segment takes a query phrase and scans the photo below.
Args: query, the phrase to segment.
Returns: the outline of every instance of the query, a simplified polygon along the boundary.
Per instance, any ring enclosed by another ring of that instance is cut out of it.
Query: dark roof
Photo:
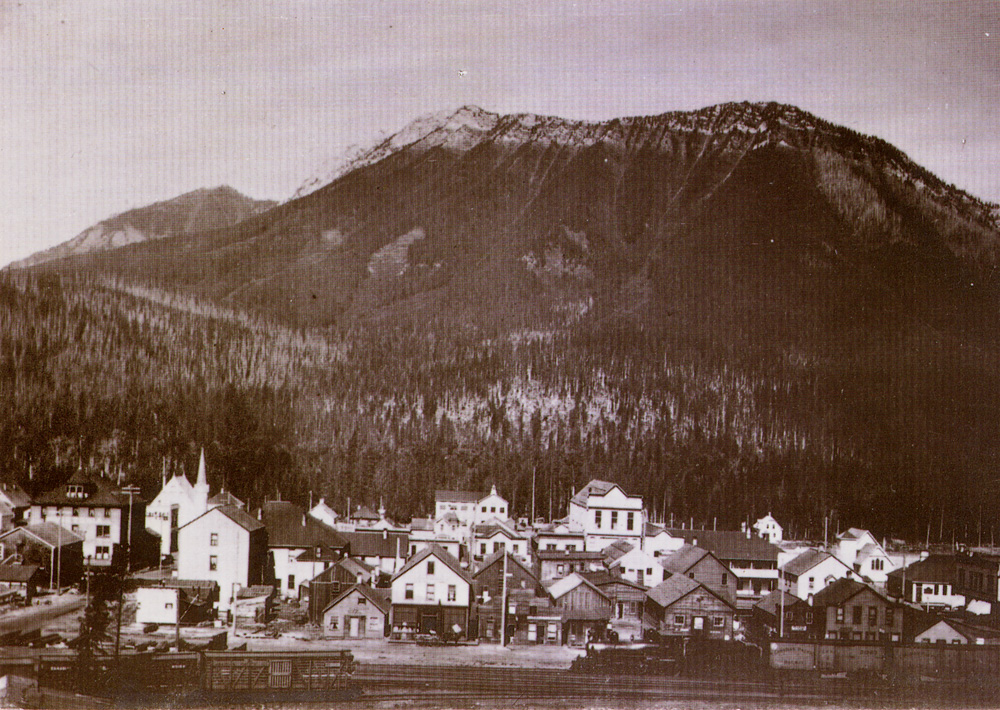
[[[572,497],[572,502],[582,506],[585,506],[590,495],[604,495],[613,488],[617,486],[617,484],[597,479],[593,479]]]
[[[40,568],[36,565],[14,564],[0,564],[0,582],[17,583],[25,583],[30,581],[38,572]]]
[[[323,610],[324,614],[329,609],[337,604],[355,591],[359,592],[372,602],[383,614],[387,614],[391,606],[389,596],[391,590],[373,588],[367,584],[355,584],[343,591],[330,602]]]
[[[833,558],[849,569],[850,568],[837,558],[825,551],[812,549],[808,549],[803,552],[788,562],[783,568],[783,572],[797,577],[830,558]]]
[[[317,546],[344,549],[347,544],[339,532],[312,517],[293,503],[286,501],[267,501],[261,511],[261,519],[268,532],[268,547],[297,548],[311,548]]]
[[[774,616],[778,615],[780,607],[782,603],[782,595],[784,598],[784,603],[786,610],[798,604],[807,603],[798,597],[786,591],[782,592],[777,590],[768,594],[758,601],[754,606]]]
[[[477,577],[485,570],[497,562],[502,560],[505,551],[501,550],[487,557],[481,562],[472,576]],[[509,560],[508,565],[512,563],[519,567],[533,579],[538,580],[536,574],[519,559],[509,552],[506,553]]]
[[[647,592],[647,596],[661,607],[665,608],[678,601],[689,594],[700,589],[722,601],[728,606],[735,609],[733,602],[715,592],[710,588],[695,580],[679,574],[675,574]]]
[[[342,531],[338,533],[349,546],[349,554],[353,557],[369,557],[392,558],[397,556],[405,558],[409,551],[409,533],[378,530],[357,530],[355,531]]]
[[[473,531],[477,538],[487,538],[502,532],[511,539],[526,539],[528,536],[521,532],[516,531],[513,527],[493,522],[495,523],[485,523],[474,526]]]
[[[90,475],[78,469],[65,483],[36,497],[35,504],[40,505],[54,505],[80,507],[126,507],[129,503],[129,496],[123,493],[114,485],[102,478]],[[70,497],[66,494],[69,485],[83,485],[87,494],[85,498]],[[133,503],[140,503],[144,502],[140,496],[132,496]]]
[[[459,491],[437,490],[435,493],[435,502],[442,502],[476,503],[484,497],[478,493],[465,491]]]
[[[617,540],[617,541],[605,547],[602,551],[605,560],[610,562],[618,559],[627,553],[632,551],[634,548],[632,544],[625,540]]]
[[[455,558],[443,548],[435,544],[431,544],[426,547],[409,559],[406,563],[393,577],[394,580],[407,572],[428,557],[433,555],[447,566],[464,580],[471,585],[473,581],[468,572],[461,567],[457,559]]]
[[[84,538],[78,534],[71,531],[52,522],[47,521],[13,529],[0,535],[0,540],[15,533],[27,534],[39,540],[50,547],[64,546],[83,542]]]
[[[644,529],[644,535],[647,537],[654,537],[659,534],[665,531],[664,527],[652,523],[646,522]]]
[[[845,577],[835,581],[814,595],[814,606],[839,606],[859,593],[867,589],[885,601],[890,602],[887,598],[872,587],[853,579]]]
[[[904,568],[894,570],[887,575],[894,578],[903,578],[915,582],[946,583],[955,583],[957,562],[955,555],[933,554],[922,560],[917,561]]]
[[[366,506],[359,506],[355,512],[350,517],[357,520],[373,520],[377,521],[380,520],[380,516],[376,513]]]
[[[702,548],[685,543],[684,545],[673,552],[660,558],[660,565],[665,569],[671,572],[683,574],[705,557],[711,555],[709,551]]]
[[[738,560],[770,561],[777,562],[779,551],[778,547],[752,534],[748,537],[746,532],[731,530],[707,530],[671,529],[667,531],[673,536],[683,538],[685,542],[693,544],[697,540],[697,546],[709,550],[721,561]]]
[[[641,591],[646,591],[646,587],[637,583],[612,574],[605,570],[595,570],[591,571],[581,571],[577,573],[598,588],[619,584],[631,587]]]

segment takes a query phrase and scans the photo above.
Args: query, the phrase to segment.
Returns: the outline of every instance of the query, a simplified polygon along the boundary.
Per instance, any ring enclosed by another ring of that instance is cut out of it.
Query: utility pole
[[[120,489],[129,496],[128,518],[127,539],[127,553],[126,568],[129,573],[131,570],[131,559],[132,555],[131,546],[131,542],[133,502],[133,496],[139,494],[142,490],[137,486],[131,485]]]
[[[501,617],[501,643],[502,647],[506,647],[506,630],[507,602],[507,575],[508,554],[505,545],[503,552],[503,575],[501,600],[502,604]]]
[[[531,518],[530,523],[533,527],[535,523],[536,509],[536,478],[537,464],[533,465],[532,478]]]

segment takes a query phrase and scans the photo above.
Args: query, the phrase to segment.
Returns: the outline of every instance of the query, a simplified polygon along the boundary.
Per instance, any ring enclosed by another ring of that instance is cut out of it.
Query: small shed
[[[322,627],[325,635],[334,638],[381,638],[388,635],[390,602],[388,589],[377,589],[365,584],[356,584],[344,591],[325,608],[322,615]]]
[[[38,565],[22,564],[0,564],[0,597],[13,593],[20,594],[29,604],[35,595],[42,578],[41,569]]]

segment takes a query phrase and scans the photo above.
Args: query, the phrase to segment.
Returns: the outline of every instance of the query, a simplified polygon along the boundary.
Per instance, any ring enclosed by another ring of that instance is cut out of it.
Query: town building
[[[532,599],[545,598],[547,593],[534,573],[520,558],[508,551],[501,550],[482,560],[472,575],[474,597],[476,601],[475,618],[479,638],[493,642],[499,642],[503,621],[503,605],[505,592],[510,605],[512,598]],[[517,626],[515,603],[515,614],[510,614],[507,620],[508,640],[514,637]],[[544,605],[544,601],[535,603],[536,611],[539,603]]]
[[[956,582],[952,592],[966,596],[968,606],[980,607],[985,613],[997,614],[1000,610],[1000,557],[976,553],[960,555],[956,557]]]
[[[748,627],[749,634],[755,639],[764,642],[777,638],[788,640],[814,640],[816,636],[813,607],[805,600],[786,591],[778,590],[767,595],[754,605]],[[784,624],[780,623],[784,613]]]
[[[678,549],[686,543],[683,537],[672,535],[669,530],[661,526],[647,523],[645,527],[643,549],[656,557],[668,554]]]
[[[782,542],[783,536],[783,528],[769,512],[769,513],[755,522],[752,527],[758,536],[770,543],[775,544]]]
[[[416,633],[441,635],[447,633],[463,637],[468,635],[472,597],[472,579],[453,556],[435,546],[430,546],[410,558],[391,580],[391,624],[393,631],[406,627]]]
[[[623,539],[630,542],[637,548],[642,549],[646,520],[641,496],[629,496],[616,484],[595,479],[591,481],[571,498],[569,506],[568,524],[571,529],[583,531],[585,535],[585,546],[587,551],[600,551],[616,541]]]
[[[689,577],[701,583],[714,592],[735,604],[737,589],[737,579],[733,572],[710,551],[693,545],[686,544],[677,550],[660,558],[659,562],[665,572]]]
[[[197,624],[211,619],[214,614],[214,608],[219,596],[219,586],[210,581],[167,579],[140,585],[136,591],[136,624]]]
[[[383,638],[389,634],[390,590],[374,588],[367,584],[356,584],[349,587],[328,603],[322,613],[321,624],[324,636],[331,638],[353,639],[368,638]]]
[[[641,625],[643,609],[647,587],[612,574],[605,571],[579,573],[612,600],[612,615],[611,619],[612,627],[620,631],[627,623],[638,624],[640,632],[637,637],[641,637]]]
[[[603,638],[613,614],[612,599],[579,573],[573,573],[563,578],[546,583],[547,591],[553,602],[553,608],[559,610],[562,616],[563,643],[569,645],[583,645],[592,640]]]
[[[5,563],[0,563],[0,599],[4,599],[4,604],[9,603],[9,595],[14,594],[21,597],[26,604],[30,604],[35,596],[39,587],[45,586],[45,578],[40,566],[21,563]]]
[[[955,619],[938,618],[931,620],[930,624],[914,636],[913,643],[960,645],[1000,645],[1000,630],[986,626],[969,624]]]
[[[261,521],[234,507],[223,506],[209,510],[180,528],[178,535],[177,578],[182,579],[215,582],[219,588],[218,611],[228,611],[241,588],[264,584],[268,547],[267,530]]]
[[[827,552],[821,550],[807,549],[784,565],[781,571],[781,588],[801,599],[807,599],[810,594],[816,594],[830,584],[838,579],[852,576],[853,570],[838,558]]]
[[[955,555],[933,554],[902,569],[898,569],[889,573],[886,587],[889,595],[920,606],[927,610],[936,609],[960,609],[966,606],[966,597],[955,590],[957,578],[957,559]]]
[[[272,560],[276,587],[280,595],[286,598],[296,598],[300,596],[299,586],[304,585],[321,571],[347,554],[348,545],[342,534],[318,521],[294,504],[287,501],[268,501],[263,504],[260,518],[267,530],[268,548]]]
[[[41,585],[53,589],[74,584],[83,576],[84,564],[84,541],[83,537],[52,522],[43,522],[16,528],[0,535],[0,561],[38,566],[41,574]]]
[[[330,602],[336,598],[346,589],[355,585],[366,584],[372,586],[377,580],[378,575],[376,570],[360,561],[349,557],[345,557],[335,562],[319,573],[308,582],[308,611],[310,623],[321,625],[323,612]]]
[[[815,633],[817,638],[862,641],[880,641],[901,642],[903,635],[904,607],[890,600],[871,585],[860,582],[855,579],[846,577],[833,582],[813,597]]]
[[[335,527],[340,516],[325,502],[325,498],[321,497],[318,503],[309,510],[309,515],[320,522],[330,527]]]
[[[31,499],[22,488],[13,482],[0,482],[0,533],[25,524],[31,505]]]
[[[611,574],[648,588],[657,585],[670,575],[660,563],[661,559],[656,557],[626,541],[622,540],[607,547],[604,551],[605,565]]]
[[[346,531],[340,530],[340,535],[348,545],[348,554],[353,558],[376,570],[379,575],[386,581],[402,568],[407,558],[410,544],[408,533],[401,531],[377,530],[362,530]]]
[[[600,551],[567,550],[563,551],[539,551],[536,555],[538,561],[539,577],[543,582],[564,577],[575,572],[595,571],[604,570],[604,553]]]
[[[412,518],[409,529],[409,555],[413,555],[431,544],[440,546],[457,559],[462,559],[462,543],[458,538],[439,535],[435,529],[435,522],[433,518]]]
[[[664,636],[688,636],[728,640],[733,637],[736,608],[732,602],[717,594],[700,582],[687,576],[676,574],[647,592],[644,608],[643,626]]]
[[[132,563],[141,564],[148,550],[149,538],[145,529],[145,501],[137,495],[128,495],[103,478],[93,477],[78,469],[66,483],[36,497],[32,504],[28,519],[29,524],[50,522],[70,530],[83,538],[83,551],[85,564],[107,567],[111,565],[116,549],[123,546],[131,550]]]
[[[178,551],[177,532],[179,528],[207,511],[209,506],[209,488],[204,451],[202,450],[199,461],[196,484],[192,485],[184,473],[178,473],[168,478],[164,476],[160,491],[147,507],[145,515],[145,526],[160,537],[160,556],[173,555]]]
[[[566,523],[558,523],[551,525],[536,526],[536,531],[534,537],[534,545],[537,552],[568,551],[572,552],[584,550],[586,545],[586,537],[582,530],[571,530]]]
[[[488,557],[504,550],[509,550],[525,564],[532,564],[530,536],[517,530],[513,521],[502,521],[494,517],[488,522],[475,524],[472,529],[471,548],[473,562],[480,562]]]

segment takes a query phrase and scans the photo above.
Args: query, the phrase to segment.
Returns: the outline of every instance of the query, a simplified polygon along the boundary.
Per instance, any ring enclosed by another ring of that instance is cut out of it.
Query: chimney
[[[752,533],[750,528],[748,526],[746,529],[746,537],[748,540],[752,538]]]
[[[383,528],[382,532],[383,534],[383,540],[386,540],[388,531],[387,528]],[[398,544],[398,539],[397,541],[397,546]]]
[[[920,552],[919,560],[924,560],[929,557],[929,553],[926,549]]]
[[[697,547],[698,545],[698,539],[699,538],[695,537],[693,538],[692,539],[692,546]]]
[[[258,508],[257,515],[258,520],[262,520],[262,509],[260,508]]]
[[[810,607],[813,606],[814,602],[814,595],[810,592],[807,597],[807,602]]]
[[[308,526],[307,525],[306,515],[303,515],[302,518],[302,526],[304,527]]]

